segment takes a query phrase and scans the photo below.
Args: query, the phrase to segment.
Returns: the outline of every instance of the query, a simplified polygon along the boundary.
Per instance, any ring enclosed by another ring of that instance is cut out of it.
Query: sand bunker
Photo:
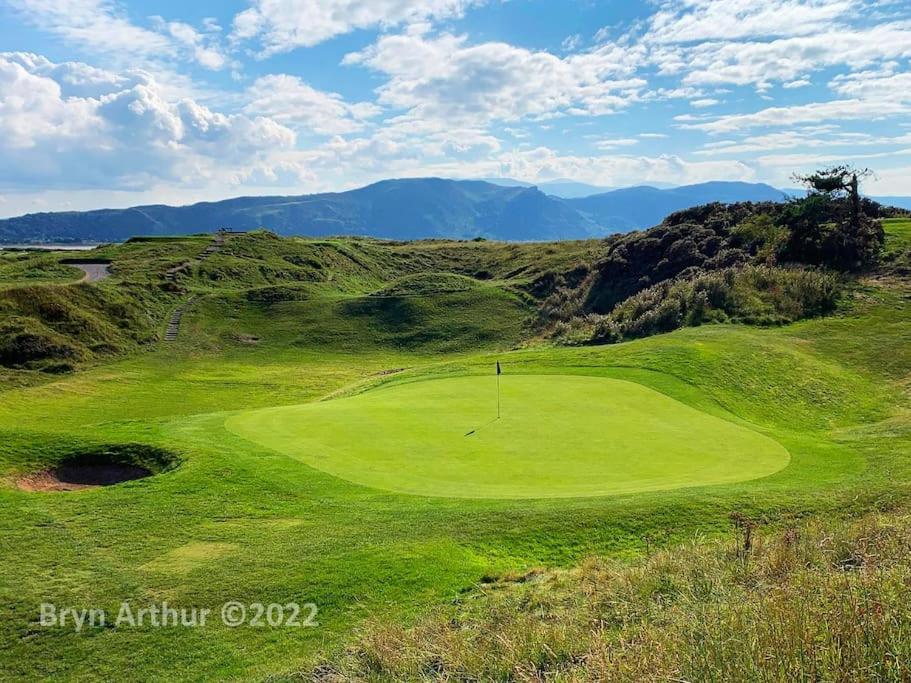
[[[31,491],[69,491],[106,486],[152,476],[152,472],[139,466],[114,464],[102,465],[89,464],[85,465],[69,464],[50,470],[24,476],[17,482],[20,489]]]
[[[118,446],[110,449],[68,456],[55,467],[21,476],[16,482],[19,489],[33,492],[74,491],[118,484],[148,477],[170,468],[176,464],[177,458],[164,450],[143,446],[124,447]]]

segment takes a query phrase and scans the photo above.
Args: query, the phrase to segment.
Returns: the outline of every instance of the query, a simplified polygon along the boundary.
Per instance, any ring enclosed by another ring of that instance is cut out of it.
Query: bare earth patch
[[[187,543],[168,552],[141,566],[141,568],[150,571],[181,574],[188,573],[222,557],[236,550],[238,546],[232,543],[199,541]]]

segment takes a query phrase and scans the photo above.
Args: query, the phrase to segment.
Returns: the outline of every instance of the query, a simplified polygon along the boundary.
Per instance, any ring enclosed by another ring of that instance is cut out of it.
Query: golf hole
[[[17,480],[17,485],[20,489],[33,492],[63,492],[105,487],[146,478],[172,468],[179,463],[176,455],[163,449],[138,444],[134,445],[117,445],[68,454],[59,461],[54,467],[24,475]]]

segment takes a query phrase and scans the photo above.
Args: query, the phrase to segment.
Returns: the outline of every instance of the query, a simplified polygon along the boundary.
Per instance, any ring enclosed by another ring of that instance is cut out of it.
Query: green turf
[[[496,376],[463,377],[395,385],[356,396],[325,402],[247,412],[227,420],[229,431],[339,477],[362,485],[417,495],[475,498],[519,498],[593,496],[735,482],[763,477],[783,468],[790,458],[786,450],[770,438],[692,408],[641,385],[621,380],[575,376],[504,375],[501,380],[501,418],[496,418]]]
[[[712,324],[613,346],[568,348],[523,343],[528,312],[519,286],[547,268],[571,264],[592,245],[395,244],[341,240],[275,242],[284,249],[249,236],[236,250],[182,276],[179,291],[163,290],[160,272],[197,254],[201,245],[192,241],[139,242],[103,250],[114,261],[115,276],[98,285],[41,289],[44,298],[1,296],[29,313],[24,303],[42,304],[49,325],[119,340],[163,322],[164,304],[196,293],[176,343],[143,342],[121,356],[101,356],[74,374],[54,376],[10,369],[0,379],[0,680],[156,680],[261,680],[299,670],[324,649],[342,648],[366,618],[407,619],[462,593],[492,574],[574,563],[591,554],[634,555],[650,546],[729,531],[732,511],[767,520],[862,511],[908,497],[911,478],[911,298],[908,286],[889,279],[852,287],[836,315],[772,329]],[[788,465],[764,477],[718,484],[583,497],[477,498],[408,495],[342,478],[229,431],[224,422],[260,408],[327,411],[407,390],[445,386],[447,381],[488,383],[498,357],[506,370],[504,383],[522,376],[548,385],[568,377],[605,386],[635,386],[638,393],[738,435],[765,436],[788,449]],[[316,602],[321,628],[299,630],[211,627],[204,630],[95,628],[81,632],[36,626],[37,606],[45,600],[68,606],[115,609],[122,599],[141,605],[165,599],[171,604],[217,609],[226,600]],[[30,494],[13,486],[17,473],[48,467],[76,447],[143,442],[179,453],[181,466],[154,477],[104,489],[66,494]],[[122,314],[82,318],[90,303],[115,301],[125,282],[150,291],[142,326],[114,331],[105,326]],[[408,273],[445,271],[481,277],[481,285],[445,278],[408,278]]]
[[[900,218],[884,219],[883,225],[886,236],[886,247],[887,251],[893,250],[906,249],[911,247],[911,217]]]

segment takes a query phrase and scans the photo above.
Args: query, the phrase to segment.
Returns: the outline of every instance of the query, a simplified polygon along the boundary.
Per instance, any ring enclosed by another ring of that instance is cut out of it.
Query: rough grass
[[[61,254],[54,254],[43,251],[30,251],[0,250],[0,289],[26,284],[62,283],[78,281],[82,276],[82,272],[77,269],[60,263]]]
[[[904,681],[911,675],[911,606],[905,597],[911,578],[911,517],[906,513],[872,514],[856,522],[816,521],[767,532],[754,530],[749,519],[735,518],[738,530],[728,538],[711,541],[700,540],[652,553],[633,563],[593,558],[570,570],[533,572],[507,576],[485,585],[408,627],[389,623],[381,617],[370,620],[344,654],[323,663],[307,675],[323,681],[466,681],[642,681],[646,680],[731,681],[857,680]]]
[[[516,296],[501,288],[486,286],[461,291],[454,290],[424,295],[401,295],[341,297],[323,289],[277,288],[256,289],[242,294],[212,296],[198,303],[185,318],[187,336],[210,346],[243,345],[255,337],[258,345],[279,348],[295,347],[345,353],[372,350],[400,350],[424,353],[450,353],[509,347],[519,343],[523,337],[530,312]]]
[[[479,288],[481,284],[477,279],[450,273],[420,273],[406,276],[386,285],[371,294],[375,296],[424,296],[442,293],[461,292]]]

